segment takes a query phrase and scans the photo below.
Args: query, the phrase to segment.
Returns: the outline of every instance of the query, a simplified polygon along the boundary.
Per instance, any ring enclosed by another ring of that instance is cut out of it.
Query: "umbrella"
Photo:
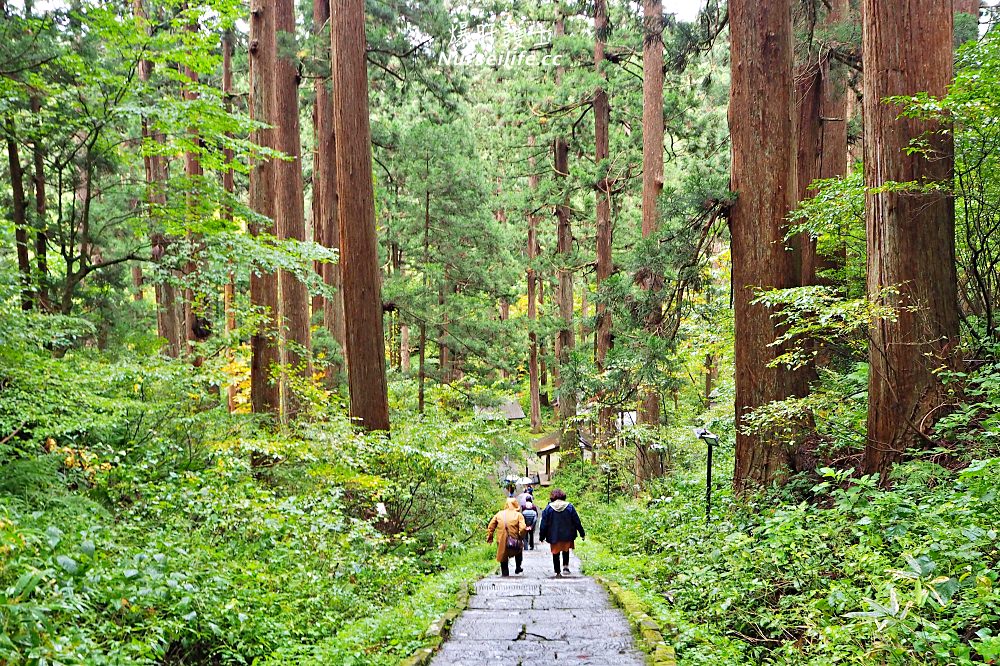
[[[520,485],[530,485],[534,484],[534,479],[525,476],[518,479],[516,483]]]
[[[509,475],[505,477],[504,482],[507,483],[519,483],[519,478],[515,475]]]

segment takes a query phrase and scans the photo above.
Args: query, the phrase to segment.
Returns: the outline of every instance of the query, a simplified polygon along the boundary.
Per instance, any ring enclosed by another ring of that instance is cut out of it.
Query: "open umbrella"
[[[517,479],[516,483],[523,486],[530,485],[534,485],[534,479],[525,476]]]

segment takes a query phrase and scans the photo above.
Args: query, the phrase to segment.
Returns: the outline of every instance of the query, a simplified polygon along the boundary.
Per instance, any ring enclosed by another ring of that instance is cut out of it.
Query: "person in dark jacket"
[[[522,508],[521,511],[528,529],[528,548],[534,551],[534,536],[538,521],[538,512],[537,508],[533,503],[530,497]]]
[[[569,551],[575,547],[575,539],[578,533],[582,540],[586,537],[580,518],[573,505],[567,502],[565,492],[555,487],[550,494],[550,500],[542,514],[539,529],[539,541],[550,543],[550,548],[556,578],[570,573],[569,566]],[[562,570],[559,565],[560,553],[562,561]]]

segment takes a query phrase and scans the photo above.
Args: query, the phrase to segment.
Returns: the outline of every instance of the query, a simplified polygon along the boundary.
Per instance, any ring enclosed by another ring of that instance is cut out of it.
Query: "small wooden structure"
[[[477,419],[490,421],[499,420],[503,420],[510,421],[524,419],[526,416],[521,405],[514,398],[504,398],[499,405],[487,407],[474,406],[474,414]]]
[[[539,457],[545,459],[545,476],[546,480],[550,477],[552,472],[551,461],[551,456],[561,450],[560,443],[562,433],[558,430],[547,434],[533,441],[532,445],[535,452]],[[582,429],[578,429],[578,444],[582,450],[593,450],[593,442],[590,434]]]

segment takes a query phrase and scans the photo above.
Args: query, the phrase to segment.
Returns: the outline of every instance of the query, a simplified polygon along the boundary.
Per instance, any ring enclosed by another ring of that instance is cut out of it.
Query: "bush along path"
[[[642,666],[646,661],[635,645],[629,623],[621,611],[611,605],[607,593],[591,578],[580,575],[580,561],[573,556],[570,565],[572,574],[554,579],[549,549],[543,544],[524,553],[524,573],[506,578],[495,575],[477,582],[467,609],[454,622],[448,639],[431,662],[432,666],[528,666],[546,664],[565,664],[600,666]]]

